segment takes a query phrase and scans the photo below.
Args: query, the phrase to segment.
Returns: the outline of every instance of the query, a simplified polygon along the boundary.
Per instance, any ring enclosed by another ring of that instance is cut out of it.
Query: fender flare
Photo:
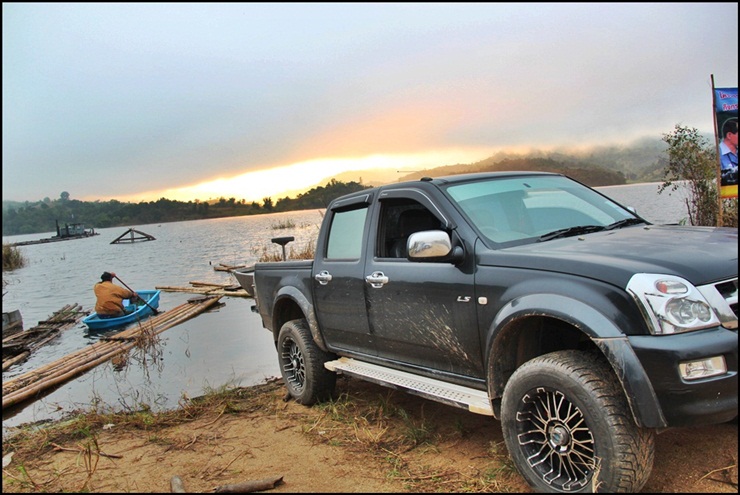
[[[327,348],[319,330],[318,324],[313,305],[301,291],[292,286],[283,286],[277,293],[274,299],[273,308],[273,328],[275,328],[275,338],[277,338],[277,332],[281,331],[276,323],[279,319],[276,310],[279,306],[281,301],[288,299],[297,304],[304,316],[308,324],[313,340],[321,350],[328,352]]]
[[[550,317],[566,322],[589,337],[605,356],[621,384],[634,418],[638,426],[656,428],[667,427],[667,422],[651,382],[625,334],[605,315],[584,302],[558,294],[532,294],[512,300],[501,309],[492,322],[486,344],[489,351],[489,356],[497,354],[495,348],[504,329],[514,321],[531,316]],[[489,362],[488,369],[492,369]]]

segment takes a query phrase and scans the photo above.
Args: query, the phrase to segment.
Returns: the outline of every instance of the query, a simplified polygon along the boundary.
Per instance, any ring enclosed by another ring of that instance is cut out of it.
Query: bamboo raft
[[[239,284],[223,284],[204,282],[190,281],[191,287],[156,286],[155,289],[171,292],[183,292],[207,295],[233,297],[252,298],[253,296],[249,295],[246,290],[242,288]]]
[[[2,371],[26,359],[37,349],[54,339],[63,331],[78,323],[81,318],[90,312],[81,310],[81,306],[75,303],[63,307],[46,320],[38,322],[38,325],[25,331],[18,332],[3,338],[2,343],[3,352]]]
[[[217,304],[221,297],[211,297],[187,302],[173,309],[153,317],[137,325],[66,356],[58,360],[3,382],[2,387],[2,407],[5,408],[29,399],[49,388],[61,384],[106,361],[127,352],[137,345],[137,339],[146,334],[156,335],[205,311]]]

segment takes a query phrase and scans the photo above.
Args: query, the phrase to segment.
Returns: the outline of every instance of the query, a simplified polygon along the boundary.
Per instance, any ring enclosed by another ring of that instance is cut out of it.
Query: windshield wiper
[[[556,230],[543,235],[538,238],[538,242],[546,241],[559,238],[584,234],[601,231],[605,229],[605,227],[596,225],[588,225],[586,226],[577,226]]]
[[[604,228],[607,230],[611,230],[620,228],[628,226],[642,223],[646,223],[645,221],[639,218],[633,218],[627,218],[613,223]]]

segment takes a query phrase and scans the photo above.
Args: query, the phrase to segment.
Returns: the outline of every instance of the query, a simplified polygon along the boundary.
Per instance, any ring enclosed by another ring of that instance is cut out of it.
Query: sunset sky
[[[393,179],[399,171],[479,161],[501,151],[523,151],[627,143],[642,137],[660,138],[679,124],[713,134],[711,74],[717,87],[738,87],[738,3],[703,3],[207,3],[3,3],[3,200],[57,199],[64,190],[74,199],[138,201],[165,198],[183,200],[227,197],[257,201],[314,186],[343,171],[382,168]]]

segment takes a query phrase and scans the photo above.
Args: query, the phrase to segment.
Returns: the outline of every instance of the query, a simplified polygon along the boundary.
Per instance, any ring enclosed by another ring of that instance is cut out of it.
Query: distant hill
[[[285,193],[285,197],[298,198],[313,189],[320,189],[332,180],[347,183],[353,182],[369,187],[406,180],[416,180],[425,176],[440,176],[471,172],[502,170],[539,170],[562,172],[592,186],[661,181],[667,158],[665,152],[668,145],[661,139],[642,139],[631,144],[622,146],[599,146],[580,151],[564,150],[518,154],[501,152],[478,162],[469,164],[452,164],[403,175],[393,169],[371,170],[357,170],[319,178],[314,185],[302,191],[293,191]],[[10,208],[15,210],[29,205],[29,202],[11,202],[3,200],[4,213]],[[706,136],[709,141],[714,139],[710,136]]]
[[[629,145],[621,146],[597,146],[584,151],[570,151],[562,150],[547,152],[533,152],[525,154],[506,153],[502,152],[475,163],[465,164],[454,164],[422,170],[402,175],[393,170],[356,170],[321,179],[317,184],[321,184],[332,178],[345,182],[354,181],[366,186],[375,186],[408,180],[417,180],[425,176],[436,177],[465,173],[514,170],[534,170],[563,173],[591,186],[616,185],[630,183],[660,181],[666,164],[666,154],[667,144],[661,139],[642,139]]]

